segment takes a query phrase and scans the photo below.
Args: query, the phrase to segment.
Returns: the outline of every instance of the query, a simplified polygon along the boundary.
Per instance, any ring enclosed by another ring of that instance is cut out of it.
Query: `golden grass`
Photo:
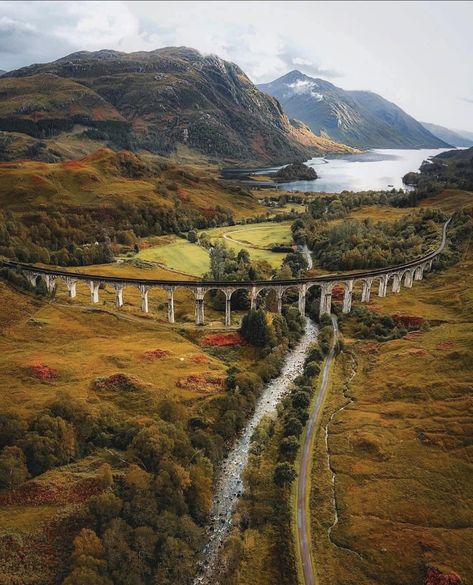
[[[0,377],[1,381],[0,409],[13,410],[25,415],[32,414],[55,397],[59,390],[64,390],[92,405],[100,404],[101,397],[91,389],[91,381],[97,377],[122,372],[136,376],[145,384],[148,400],[158,401],[165,397],[196,398],[199,393],[177,387],[179,380],[191,374],[224,376],[225,366],[214,358],[209,358],[209,364],[196,364],[190,359],[202,351],[200,347],[184,338],[176,330],[151,318],[143,319],[125,313],[121,318],[100,308],[83,306],[80,296],[68,306],[59,296],[53,304],[43,304],[32,313],[17,321],[0,339]],[[44,364],[58,371],[57,379],[45,382],[36,379],[27,368],[34,364]],[[170,356],[161,360],[148,360],[144,353],[157,348],[168,351]],[[17,303],[24,304],[24,295],[19,295]]]
[[[471,441],[473,435],[471,393],[471,382],[473,371],[473,258],[471,254],[466,260],[442,273],[432,274],[409,290],[376,301],[382,313],[401,313],[430,319],[431,327],[418,336],[382,343],[377,351],[367,351],[365,342],[354,343],[350,348],[357,362],[357,373],[348,391],[352,401],[344,410],[338,411],[346,401],[342,389],[350,370],[349,355],[339,358],[334,380],[334,389],[327,403],[322,422],[323,429],[333,412],[337,412],[329,428],[330,462],[336,474],[335,492],[340,519],[332,532],[332,542],[328,540],[327,531],[334,521],[331,480],[322,429],[319,434],[314,458],[312,508],[314,548],[321,585],[345,585],[349,583],[410,585],[423,582],[427,565],[458,573],[466,584],[472,582],[473,562],[468,552],[473,544],[473,477]]]
[[[465,207],[471,207],[473,204],[473,192],[454,189],[446,189],[441,192],[429,198],[424,199],[418,204],[423,207],[437,207],[447,212],[452,212]]]
[[[348,217],[351,219],[357,219],[359,220],[370,219],[374,221],[396,222],[418,209],[412,207],[402,208],[398,208],[387,206],[377,205],[375,206],[363,206],[351,211]]]
[[[154,176],[137,179],[128,178],[121,175],[116,166],[117,154],[107,149],[101,149],[79,160],[56,163],[45,163],[33,161],[23,161],[0,163],[0,204],[14,211],[22,212],[35,210],[44,205],[64,205],[68,204],[81,206],[110,205],[125,201],[133,203],[147,201],[160,204],[170,208],[175,206],[174,196],[184,204],[194,206],[205,214],[218,206],[231,211],[237,220],[263,213],[266,209],[251,195],[229,191],[215,179],[216,170],[202,169],[194,165],[191,168],[196,180],[184,179],[180,173],[184,169],[171,165],[167,162],[168,167]],[[72,151],[77,150],[76,140],[71,134],[68,144]],[[160,195],[156,189],[168,189],[169,185],[174,185],[168,195]]]

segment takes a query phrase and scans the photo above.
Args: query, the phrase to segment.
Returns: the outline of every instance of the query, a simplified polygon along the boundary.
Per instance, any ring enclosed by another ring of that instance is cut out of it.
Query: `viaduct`
[[[145,313],[149,312],[148,294],[151,289],[158,288],[165,289],[167,296],[167,318],[170,323],[175,323],[174,308],[174,294],[176,289],[183,288],[192,291],[195,298],[195,325],[205,325],[204,302],[206,293],[212,290],[222,291],[225,296],[225,326],[231,326],[231,296],[237,290],[246,290],[249,296],[251,308],[255,308],[258,295],[264,290],[274,290],[276,294],[278,312],[282,311],[282,303],[285,292],[291,289],[298,291],[298,310],[304,316],[307,293],[314,286],[320,287],[320,316],[331,313],[332,289],[337,285],[344,286],[343,305],[343,314],[351,311],[353,291],[356,284],[362,284],[361,302],[369,302],[373,285],[377,286],[378,295],[382,297],[386,296],[390,284],[393,293],[399,293],[403,284],[409,289],[415,280],[422,280],[424,271],[431,269],[433,261],[440,255],[445,246],[449,220],[443,225],[442,240],[437,249],[423,256],[396,266],[358,272],[284,280],[226,281],[183,281],[124,278],[96,275],[38,267],[28,264],[10,261],[0,262],[0,266],[17,270],[27,278],[32,286],[36,286],[39,278],[44,279],[48,292],[53,292],[59,279],[65,282],[70,298],[76,297],[76,283],[82,280],[89,284],[92,303],[99,303],[99,285],[107,283],[114,287],[117,308],[123,306],[123,293],[125,286],[137,286],[141,295],[141,308]]]

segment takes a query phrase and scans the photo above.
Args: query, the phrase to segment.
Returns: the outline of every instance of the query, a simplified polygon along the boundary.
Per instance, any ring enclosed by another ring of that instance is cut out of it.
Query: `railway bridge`
[[[393,293],[400,293],[402,286],[411,288],[414,281],[422,280],[424,272],[431,269],[433,261],[440,255],[445,246],[449,219],[443,226],[441,243],[435,250],[413,260],[394,266],[378,269],[285,280],[226,281],[185,280],[181,281],[152,279],[127,278],[83,273],[38,267],[28,264],[10,261],[0,262],[1,266],[17,270],[27,278],[32,286],[36,286],[39,278],[43,279],[49,292],[53,293],[59,280],[65,283],[70,298],[76,297],[76,285],[78,281],[85,281],[90,288],[91,302],[98,303],[100,285],[109,284],[115,289],[115,300],[117,307],[122,307],[125,286],[134,286],[139,289],[141,297],[141,310],[147,313],[149,309],[148,294],[151,289],[160,288],[166,290],[167,300],[167,318],[170,323],[175,323],[174,302],[174,292],[180,288],[188,289],[193,293],[195,301],[195,325],[205,325],[205,295],[212,290],[222,291],[225,296],[225,326],[231,326],[231,299],[234,292],[241,289],[248,293],[251,308],[255,308],[258,296],[262,291],[275,290],[277,302],[277,311],[281,313],[284,293],[290,290],[298,292],[298,311],[304,315],[308,291],[313,287],[320,287],[320,317],[331,312],[333,288],[340,285],[344,288],[342,312],[348,314],[351,310],[353,293],[356,286],[361,286],[361,302],[369,302],[373,287],[377,287],[377,294],[381,297],[386,296],[390,288]]]

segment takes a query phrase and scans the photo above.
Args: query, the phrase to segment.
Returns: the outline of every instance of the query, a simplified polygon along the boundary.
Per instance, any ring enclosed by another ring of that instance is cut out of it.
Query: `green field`
[[[174,270],[181,272],[200,276],[209,270],[209,259],[208,252],[203,248],[184,239],[180,238],[171,239],[168,237],[163,238],[163,244],[144,249],[136,257],[141,259],[161,263]]]
[[[221,227],[205,230],[213,244],[219,241],[225,242],[227,246],[237,252],[242,249],[247,249],[254,260],[265,260],[270,263],[273,268],[279,268],[286,254],[271,252],[270,248],[276,244],[290,245],[292,241],[290,228],[292,221],[278,223],[266,222],[255,225],[241,225]],[[209,270],[209,258],[208,253],[204,248],[180,238],[171,238],[167,236],[160,238],[153,238],[151,247],[141,250],[137,256],[139,259],[161,263],[171,269],[184,273],[200,276]]]

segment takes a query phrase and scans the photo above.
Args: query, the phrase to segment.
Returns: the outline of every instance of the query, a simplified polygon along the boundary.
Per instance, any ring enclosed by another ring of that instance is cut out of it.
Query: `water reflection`
[[[420,149],[416,150],[376,149],[361,154],[353,155],[343,155],[336,157],[326,158],[320,157],[312,159],[306,163],[315,169],[319,178],[313,181],[302,181],[280,184],[279,188],[290,191],[329,192],[376,190],[405,187],[402,182],[402,178],[408,171],[416,171],[424,160],[450,149]]]

